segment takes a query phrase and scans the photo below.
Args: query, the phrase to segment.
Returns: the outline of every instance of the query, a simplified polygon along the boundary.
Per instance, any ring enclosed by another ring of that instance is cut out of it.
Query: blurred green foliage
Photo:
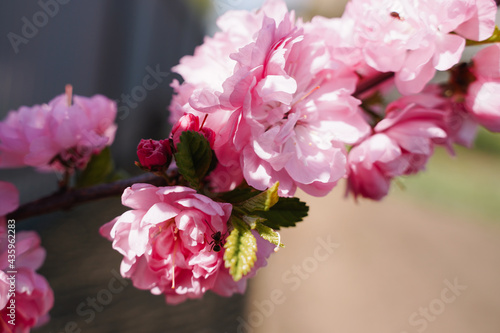
[[[477,149],[489,153],[500,155],[500,135],[493,133],[481,128],[475,143],[475,149]]]
[[[457,214],[465,214],[470,217],[500,222],[500,147],[498,135],[494,136],[487,133],[481,133],[478,143],[479,149],[470,150],[462,147],[456,147],[456,156],[452,157],[443,149],[438,149],[428,164],[426,171],[414,176],[402,178],[407,195],[416,196],[420,200],[435,205],[440,209],[450,210]]]
[[[196,13],[196,14],[200,16],[204,16],[210,9],[210,6],[212,6],[212,0],[188,0],[187,3]]]

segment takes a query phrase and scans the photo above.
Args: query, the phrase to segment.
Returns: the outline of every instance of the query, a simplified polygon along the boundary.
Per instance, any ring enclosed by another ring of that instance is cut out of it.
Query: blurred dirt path
[[[364,201],[357,204],[340,197],[340,190],[326,198],[313,198],[301,193],[300,197],[310,205],[310,216],[296,228],[282,231],[282,242],[287,246],[271,258],[269,266],[260,271],[252,283],[245,317],[240,319],[239,332],[270,333],[284,332],[393,333],[433,332],[440,333],[500,333],[500,224],[440,212],[410,200],[408,196],[391,196],[381,203]]]

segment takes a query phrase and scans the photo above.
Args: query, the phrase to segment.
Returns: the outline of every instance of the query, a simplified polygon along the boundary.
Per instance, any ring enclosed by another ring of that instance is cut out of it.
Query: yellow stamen
[[[162,230],[162,226],[160,225],[158,225],[158,230],[151,234],[150,237],[152,239],[156,237],[160,234],[161,234]]]

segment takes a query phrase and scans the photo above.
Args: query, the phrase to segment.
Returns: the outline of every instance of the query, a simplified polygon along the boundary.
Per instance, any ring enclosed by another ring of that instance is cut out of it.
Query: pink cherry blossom
[[[456,28],[453,31],[468,39],[476,41],[481,41],[487,39],[493,34],[495,27],[495,21],[497,10],[497,5],[496,1],[490,0],[473,0],[474,5],[467,6],[467,19]]]
[[[440,105],[441,99],[430,94],[425,96],[421,95],[404,97],[390,104],[386,111],[386,117],[375,126],[373,135],[358,145],[352,148],[348,157],[349,170],[347,191],[351,193],[356,197],[361,196],[376,200],[382,199],[389,191],[391,181],[394,177],[413,174],[423,170],[428,160],[433,153],[436,144],[449,144],[449,133],[453,133],[448,127],[447,110],[432,107]]]
[[[189,99],[189,107],[200,113],[209,113],[207,120],[220,123],[212,127],[217,134],[214,148],[221,166],[227,166],[237,160],[248,184],[257,189],[264,190],[276,182],[280,181],[280,196],[292,196],[298,187],[311,194],[320,196],[328,193],[345,173],[346,158],[344,144],[353,144],[369,133],[369,126],[364,120],[358,107],[359,101],[352,97],[357,78],[353,71],[333,58],[323,42],[325,36],[305,34],[300,19],[296,25],[294,13],[288,11],[283,1],[267,1],[260,12],[252,14],[258,19],[248,20],[259,25],[250,42],[239,49],[234,48],[230,56],[234,65],[224,81],[208,88],[197,89]],[[191,84],[188,77],[183,85]]]
[[[350,152],[348,158],[349,171],[347,191],[354,194],[355,197],[360,196],[376,200],[382,199],[388,192],[390,187],[390,183],[393,177],[403,174],[404,170],[408,167],[408,163],[402,156],[403,154],[399,146],[385,134],[375,134],[353,148]]]
[[[367,64],[382,72],[396,72],[395,83],[402,94],[411,94],[420,92],[433,76],[436,70],[447,70],[459,62],[465,45],[465,38],[478,39],[488,38],[494,31],[496,11],[496,6],[494,0],[442,0],[438,1],[424,0],[352,0],[347,5],[343,18],[352,29],[352,41],[355,46],[359,47]]]
[[[268,1],[259,11],[251,12],[244,10],[231,10],[218,18],[217,23],[220,31],[216,32],[213,37],[205,37],[204,43],[196,48],[194,55],[182,57],[179,65],[175,66],[172,70],[182,75],[184,81],[182,85],[176,80],[172,83],[175,93],[169,108],[171,124],[176,124],[184,114],[192,114],[202,119],[210,112],[210,116],[206,120],[204,128],[212,129],[215,134],[214,148],[220,162],[211,175],[219,174],[220,177],[210,177],[213,190],[218,191],[230,190],[241,183],[243,176],[241,168],[233,168],[234,161],[239,159],[239,153],[231,149],[220,148],[228,140],[229,134],[227,123],[231,114],[222,108],[217,97],[223,90],[222,86],[226,79],[232,75],[237,62],[230,55],[254,40],[254,36],[261,28],[264,15],[278,18],[284,14],[282,1]],[[232,172],[226,172],[230,168]]]
[[[335,59],[353,68],[357,68],[365,65],[364,59],[361,49],[355,46],[353,31],[354,29],[355,20],[346,16],[342,18],[328,18],[321,16],[315,16],[311,21],[304,24],[305,34],[309,34],[314,35],[323,40],[325,46],[328,50],[329,54]]]
[[[470,69],[477,79],[468,88],[465,104],[468,110],[477,122],[489,130],[495,132],[500,132],[500,101],[499,97],[500,87],[500,44],[497,43],[481,50],[473,57],[473,65]]]
[[[453,144],[459,144],[467,147],[471,147],[476,136],[478,127],[476,122],[466,109],[462,102],[456,101],[452,98],[447,98],[441,86],[430,84],[426,86],[423,92],[415,95],[404,96],[393,102],[387,108],[387,112],[390,118],[399,113],[390,114],[392,110],[403,110],[412,104],[411,111],[398,114],[407,118],[423,120],[427,122],[431,122],[446,132],[446,136],[441,138],[435,137],[432,143],[443,145],[453,154]],[[390,120],[386,119],[377,128],[379,129],[396,119]]]
[[[125,277],[132,279],[134,286],[140,289],[150,290],[154,294],[165,294],[167,303],[175,304],[191,298],[200,298],[208,289],[226,297],[236,292],[241,293],[245,290],[246,279],[255,273],[255,269],[266,264],[266,259],[272,251],[273,245],[266,241],[258,240],[258,259],[254,271],[237,282],[233,281],[224,265],[223,255],[224,249],[217,250],[216,245],[222,245],[229,232],[227,223],[232,209],[231,204],[215,202],[192,189],[180,186],[170,187],[157,187],[147,184],[136,184],[124,191],[121,202],[131,209],[100,228],[101,235],[113,241],[113,248],[124,256],[121,265],[121,274]],[[216,232],[222,233],[222,244],[211,243]]]
[[[268,8],[266,7],[257,13],[242,10],[238,11],[232,10],[218,18],[217,25],[221,31],[216,32],[213,37],[205,37],[204,43],[195,49],[194,55],[184,56],[178,65],[172,68],[173,71],[180,74],[185,81],[182,85],[175,79],[172,85],[175,92],[170,108],[170,122],[175,125],[185,113],[192,113],[203,119],[204,113],[197,113],[190,105],[191,95],[211,97],[210,95],[201,91],[216,93],[222,91],[222,84],[233,72],[236,61],[231,59],[230,55],[253,40],[253,36],[260,28],[263,15]],[[224,118],[225,112],[216,116],[212,114],[207,121],[206,125],[216,131],[222,127],[219,118]],[[203,102],[210,103],[208,100]]]
[[[78,96],[74,96],[71,103],[71,90],[67,94],[58,96],[47,104],[21,108],[10,112],[5,120],[0,123],[0,167],[14,167],[31,166],[36,167],[40,170],[72,170],[85,167],[92,154],[96,154],[113,142],[116,129],[114,122],[116,115],[116,104],[103,96],[97,95],[90,98]]]
[[[234,128],[229,144],[241,154],[240,160],[245,179],[249,185],[262,190],[279,180],[281,195],[293,195],[297,187],[313,195],[320,196],[326,195],[345,174],[345,143],[353,144],[369,133],[369,127],[362,117],[358,107],[359,102],[351,96],[357,80],[352,71],[332,58],[322,42],[323,36],[306,35],[300,25],[295,26],[293,14],[286,13],[282,22],[266,17],[254,43],[248,45],[233,56],[238,62],[235,72],[223,85],[224,91],[220,98],[221,104],[234,110],[229,123]]]
[[[35,272],[42,265],[45,258],[45,251],[40,245],[40,238],[35,232],[25,231],[14,233],[13,223],[7,223],[5,216],[0,216],[0,327],[2,332],[24,333],[29,332],[31,327],[39,326],[45,323],[49,318],[48,311],[52,308],[54,299],[53,293],[47,281]],[[0,200],[2,206],[0,214],[3,215],[17,209],[19,201],[19,194],[14,185],[6,182],[0,182]],[[12,291],[11,284],[13,275],[15,275],[15,294],[11,295]],[[10,315],[12,307],[15,307],[15,316]],[[14,316],[16,325],[11,325]],[[15,249],[11,244],[15,238]],[[14,270],[18,273],[8,273]]]
[[[236,158],[232,163],[230,162],[225,165],[218,163],[215,169],[209,174],[207,178],[210,186],[210,190],[216,193],[224,192],[232,190],[242,183],[244,179],[242,171],[239,164],[239,162]]]
[[[192,114],[186,114],[181,117],[177,123],[173,128],[171,134],[171,138],[175,146],[180,142],[180,137],[184,131],[191,131],[200,132],[208,141],[211,147],[213,147],[215,139],[215,134],[213,130],[209,128],[204,126],[206,124],[202,123],[200,125],[200,118]]]
[[[45,251],[40,245],[40,237],[34,232],[25,231],[16,233],[16,248],[15,269],[17,272],[15,276],[16,289],[14,297],[9,296],[10,282],[9,278],[13,274],[6,272],[14,270],[9,265],[8,238],[5,218],[1,217],[0,222],[0,325],[2,332],[28,333],[32,327],[36,327],[42,325],[49,320],[48,312],[52,308],[54,300],[53,292],[45,278],[35,272],[42,264],[45,258]],[[15,326],[8,323],[11,319],[10,315],[11,300],[15,300]]]
[[[386,117],[376,125],[374,129],[376,133],[384,133],[398,144],[403,151],[409,163],[408,167],[405,169],[404,174],[409,174],[419,172],[424,166],[428,159],[433,153],[435,143],[445,143],[447,138],[447,133],[444,127],[444,113],[438,109],[433,109],[416,104],[401,105],[400,100],[388,105],[386,112]]]

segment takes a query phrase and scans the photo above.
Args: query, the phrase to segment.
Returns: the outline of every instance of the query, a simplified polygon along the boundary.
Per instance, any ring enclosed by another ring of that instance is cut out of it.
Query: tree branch
[[[21,206],[15,211],[7,215],[7,219],[12,219],[19,220],[56,211],[70,208],[83,203],[108,197],[121,195],[126,188],[136,183],[147,183],[159,186],[166,185],[166,181],[162,178],[149,173],[123,180],[120,180],[112,183],[102,184],[86,188],[70,189],[66,191],[58,192],[46,197],[25,204]]]
[[[394,77],[394,73],[392,72],[388,72],[386,73],[382,73],[373,77],[363,80],[360,81],[353,95],[354,97],[358,98],[365,92],[390,79]]]

